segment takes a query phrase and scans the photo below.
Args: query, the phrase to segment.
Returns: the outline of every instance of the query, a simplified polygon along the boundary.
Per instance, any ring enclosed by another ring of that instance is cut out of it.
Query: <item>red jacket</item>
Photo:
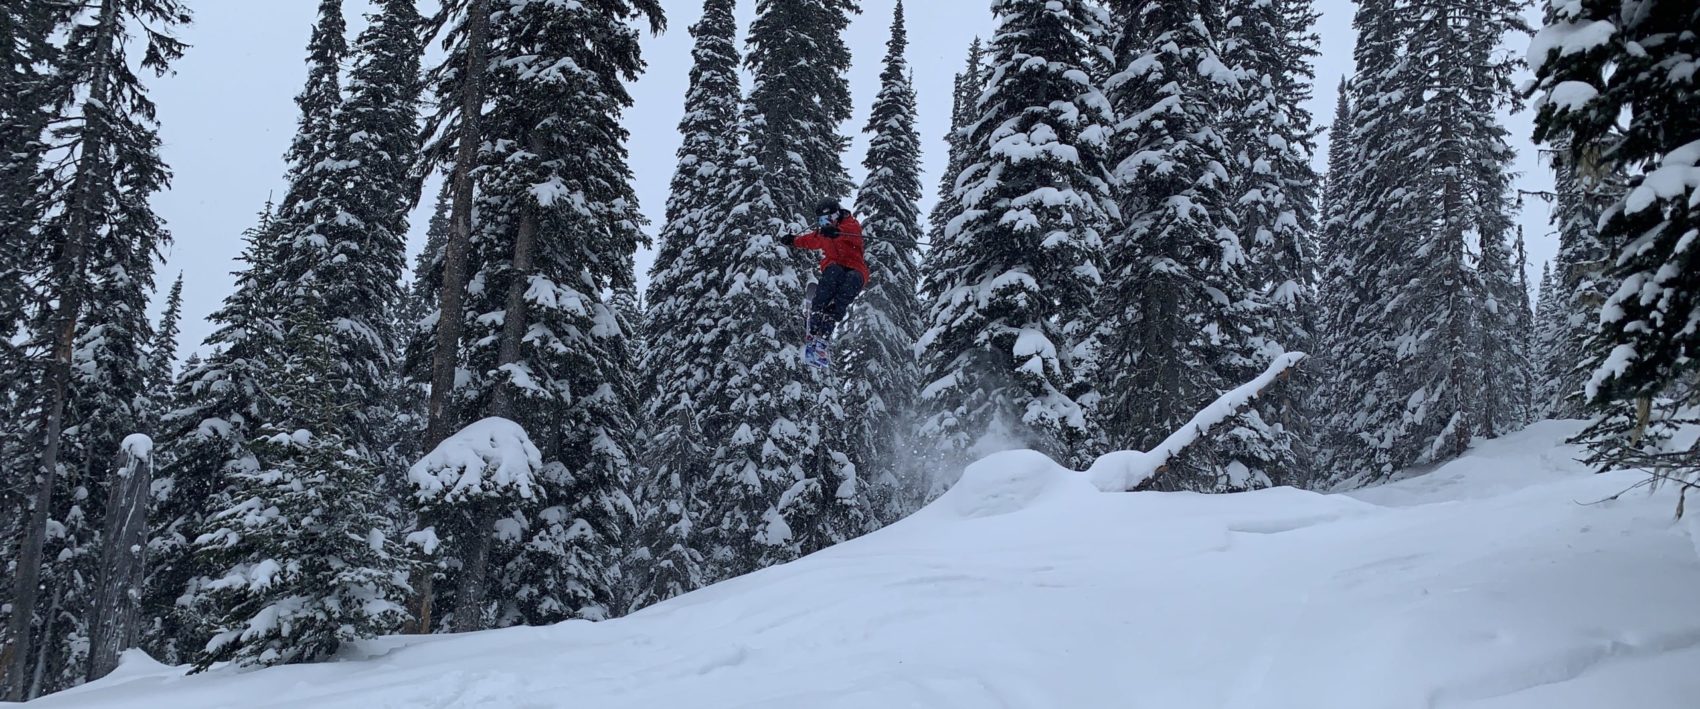
[[[858,272],[862,276],[864,287],[868,284],[870,273],[864,255],[863,229],[855,217],[847,215],[836,223],[840,233],[835,237],[827,237],[815,230],[796,237],[793,245],[797,248],[824,251],[819,265],[822,271],[833,265],[840,265]]]

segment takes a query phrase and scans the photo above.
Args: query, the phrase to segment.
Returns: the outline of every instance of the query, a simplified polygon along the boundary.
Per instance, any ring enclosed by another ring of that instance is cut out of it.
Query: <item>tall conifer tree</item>
[[[42,663],[47,690],[84,676],[75,644],[59,645],[70,629],[54,627],[55,619],[40,614],[43,587],[50,599],[81,595],[73,569],[82,555],[69,547],[54,553],[70,555],[43,574],[45,548],[51,521],[73,520],[77,480],[63,477],[80,460],[114,460],[118,450],[91,451],[107,442],[77,432],[80,422],[66,417],[91,411],[73,397],[94,395],[83,385],[97,379],[130,380],[125,370],[89,371],[77,367],[92,360],[78,347],[95,328],[123,328],[112,335],[145,344],[151,326],[109,299],[131,295],[151,285],[152,258],[166,237],[147,200],[167,185],[170,175],[160,159],[155,109],[134,66],[163,75],[185,49],[171,31],[189,21],[189,11],[177,0],[102,0],[76,9],[52,68],[45,114],[53,123],[47,149],[64,155],[50,165],[41,185],[40,243],[54,245],[42,284],[50,304],[35,320],[31,334],[45,356],[36,389],[27,395],[36,402],[31,431],[39,443],[34,480],[25,482],[33,497],[14,563],[7,698],[21,700],[44,688],[29,681],[31,667]],[[119,407],[92,413],[90,434],[121,424]],[[139,359],[123,363],[101,361],[95,366],[138,370]],[[107,403],[126,409],[131,404],[118,390]],[[56,13],[30,2],[22,12]],[[44,35],[23,32],[24,41],[43,41]],[[76,545],[77,532],[56,537]],[[123,344],[115,342],[104,354],[116,355]]]
[[[295,99],[299,114],[295,134],[285,155],[288,187],[278,207],[275,222],[284,235],[311,226],[311,215],[304,212],[320,195],[329,181],[316,175],[327,159],[333,143],[334,121],[342,100],[341,64],[347,56],[346,25],[341,0],[320,0],[317,19],[307,45],[307,80]],[[278,262],[284,263],[294,245],[287,240],[279,243]]]
[[[1266,361],[1286,351],[1315,353],[1319,321],[1315,298],[1319,178],[1311,164],[1318,132],[1306,104],[1311,96],[1318,37],[1313,30],[1317,14],[1310,0],[1237,0],[1226,3],[1222,58],[1237,73],[1237,86],[1224,106],[1224,123],[1240,238],[1249,251],[1249,284],[1254,292],[1247,318],[1250,367],[1233,376],[1242,381],[1257,375]],[[1269,474],[1277,484],[1307,484],[1315,470],[1315,436],[1308,396],[1320,379],[1302,368],[1287,383],[1259,400],[1260,417],[1272,428],[1272,444],[1286,452],[1270,462]]]
[[[848,141],[837,128],[851,113],[847,78],[850,52],[840,37],[857,5],[849,0],[758,0],[745,63],[755,78],[737,130],[743,145],[725,193],[735,207],[725,216],[721,241],[729,245],[731,265],[721,280],[709,337],[725,343],[715,361],[712,388],[701,406],[703,434],[714,451],[708,476],[693,483],[690,495],[701,511],[696,528],[711,578],[722,578],[788,561],[865,531],[867,525],[854,463],[831,434],[841,430],[846,413],[830,375],[803,366],[797,308],[813,260],[784,247],[777,240],[780,231],[797,231],[803,216],[821,197],[840,198],[850,189],[841,158]]]
[[[209,319],[217,326],[205,344],[214,351],[200,366],[186,369],[177,391],[183,407],[166,415],[161,428],[168,448],[156,477],[164,493],[153,521],[154,570],[150,571],[148,612],[168,633],[149,633],[154,651],[187,662],[226,619],[211,613],[213,608],[199,601],[210,575],[220,572],[194,553],[194,544],[236,481],[258,473],[261,465],[252,444],[264,426],[282,414],[273,389],[280,376],[289,309],[300,302],[303,255],[316,247],[302,238],[312,225],[308,210],[323,196],[330,182],[318,172],[328,163],[334,138],[336,112],[341,103],[341,63],[347,54],[346,27],[340,0],[322,0],[307,46],[307,79],[295,99],[299,112],[296,131],[286,155],[288,188],[280,206],[267,202],[256,226],[247,231],[235,290]]]
[[[1094,4],[1085,1],[999,0],[992,5],[1000,26],[989,48],[992,82],[978,103],[977,116],[964,136],[969,164],[955,181],[961,212],[930,252],[924,291],[931,297],[930,328],[920,340],[925,352],[922,397],[929,412],[921,434],[937,441],[954,464],[978,450],[1027,445],[1064,460],[1091,435],[1081,371],[1089,366],[1089,311],[1097,299],[1103,231],[1117,211],[1109,196],[1108,145],[1111,129],[1110,106],[1087,72],[1094,50],[1090,38],[1101,35],[1106,17]]]
[[[984,48],[981,39],[977,37],[971,43],[964,69],[955,75],[950,129],[945,138],[947,149],[947,162],[938,184],[935,204],[928,217],[927,236],[930,243],[940,243],[950,221],[962,212],[955,196],[956,179],[971,163],[965,131],[977,117],[978,100],[985,87],[986,75]]]
[[[467,414],[461,406],[464,332],[470,311],[468,278],[475,194],[475,173],[481,160],[491,51],[493,10],[489,0],[445,0],[427,27],[430,36],[440,37],[446,58],[428,71],[425,78],[436,94],[436,110],[427,116],[424,134],[426,141],[419,168],[423,171],[439,165],[448,166],[445,194],[452,196],[447,215],[448,228],[423,288],[437,296],[433,315],[428,318],[432,335],[409,355],[417,361],[429,360],[425,434],[420,449],[433,450],[455,432]],[[467,529],[482,527],[480,502],[464,505],[428,503],[422,494],[415,496],[418,528],[408,538],[417,542],[422,559],[413,584],[412,631],[424,633],[439,628],[436,599],[448,589],[439,590],[436,580],[458,566],[459,543],[451,543],[446,554],[436,553],[443,538],[460,539]]]
[[[14,348],[31,300],[30,275],[44,271],[48,249],[37,247],[38,225],[44,205],[41,196],[45,181],[40,162],[46,143],[42,139],[56,85],[50,71],[58,57],[58,48],[50,39],[66,23],[68,6],[57,6],[45,2],[8,3],[0,14],[0,78],[8,88],[0,98],[0,255],[0,319],[0,327],[6,335],[0,343],[0,365],[14,371],[23,365],[23,354]],[[11,391],[26,377],[10,376],[2,391]],[[10,430],[4,435],[10,438],[23,432]]]
[[[1693,29],[1700,23],[1700,7],[1679,0],[1611,1],[1549,5],[1545,26],[1531,47],[1539,95],[1536,139],[1563,147],[1562,159],[1570,163],[1585,181],[1613,198],[1598,224],[1603,249],[1606,298],[1598,306],[1598,326],[1588,342],[1590,372],[1582,390],[1593,411],[1609,414],[1588,433],[1597,464],[1617,465],[1625,452],[1646,447],[1659,410],[1687,403],[1694,389],[1684,385],[1696,369],[1694,352],[1700,345],[1700,262],[1692,245],[1700,235],[1700,101],[1700,38]],[[1612,194],[1610,178],[1618,174],[1627,179],[1626,192]],[[1698,467],[1690,451],[1680,463],[1689,470]],[[1628,426],[1621,424],[1625,407],[1630,408]]]
[[[877,499],[875,513],[887,523],[911,511],[919,492],[912,461],[915,392],[919,389],[920,374],[913,346],[921,333],[923,313],[919,297],[919,243],[924,237],[920,221],[920,138],[916,126],[916,98],[905,53],[909,44],[902,1],[896,7],[879,91],[865,131],[872,136],[863,166],[869,171],[857,199],[856,210],[864,226],[867,258],[871,269],[879,274],[862,295],[840,346],[847,352],[848,442],[862,466],[861,476]]]
[[[377,428],[395,416],[385,395],[399,345],[392,318],[401,298],[400,281],[405,252],[406,214],[413,201],[411,167],[419,148],[417,128],[421,21],[412,2],[396,0],[382,3],[358,42],[345,101],[341,94],[338,63],[347,49],[342,44],[340,2],[323,4],[321,30],[315,37],[309,85],[302,97],[303,121],[294,154],[310,161],[295,164],[280,220],[285,229],[278,254],[279,281],[286,292],[279,296],[287,309],[313,309],[335,324],[336,362],[348,372],[337,380],[350,388],[342,396],[363,404],[346,409],[351,418],[339,428],[376,464],[386,444],[378,439]],[[392,476],[402,461],[387,461]]]
[[[143,609],[146,619],[143,647],[162,662],[185,663],[206,644],[211,620],[201,616],[193,603],[209,570],[193,553],[193,542],[203,530],[216,499],[237,476],[255,473],[259,467],[251,442],[276,407],[272,403],[272,373],[283,344],[276,316],[273,252],[278,235],[272,204],[267,202],[255,225],[243,233],[244,245],[234,291],[208,319],[216,327],[204,344],[211,352],[205,360],[186,363],[173,395],[179,406],[163,416],[160,428],[165,446],[155,478],[156,507],[150,517],[149,573]]]
[[[1108,262],[1113,264],[1104,313],[1105,426],[1112,447],[1147,451],[1223,392],[1247,379],[1269,353],[1258,350],[1276,337],[1271,319],[1259,317],[1267,297],[1258,285],[1253,254],[1260,237],[1274,250],[1279,213],[1264,214],[1272,205],[1254,200],[1246,206],[1248,235],[1239,234],[1243,219],[1234,206],[1248,200],[1234,194],[1232,145],[1216,120],[1217,106],[1231,104],[1247,83],[1264,80],[1267,70],[1255,67],[1248,49],[1238,70],[1223,62],[1222,41],[1227,22],[1221,7],[1210,3],[1114,4],[1117,33],[1113,52],[1119,72],[1110,80],[1110,96],[1123,119],[1115,148],[1122,226],[1108,243]],[[1247,412],[1221,447],[1195,449],[1190,459],[1178,461],[1156,485],[1166,488],[1216,491],[1268,486],[1272,476],[1292,467],[1289,442],[1255,410]],[[1271,43],[1281,38],[1277,18],[1262,19]],[[1282,183],[1279,192],[1247,191],[1248,195],[1280,200],[1286,192]],[[1241,26],[1260,22],[1259,17],[1237,17]]]
[[[350,642],[390,633],[399,628],[405,616],[404,562],[395,532],[384,515],[378,471],[339,431],[350,409],[363,403],[343,397],[345,371],[336,360],[338,346],[332,325],[318,313],[304,307],[287,315],[285,349],[274,390],[279,413],[262,427],[253,443],[258,461],[255,469],[233,475],[229,487],[219,496],[194,547],[213,573],[203,582],[196,600],[214,632],[193,660],[198,670],[226,660],[241,665],[272,665],[325,659]]]
[[[1560,144],[1552,153],[1556,196],[1552,218],[1558,232],[1559,250],[1553,264],[1551,303],[1555,320],[1562,325],[1553,331],[1544,378],[1552,388],[1547,397],[1551,407],[1549,415],[1558,418],[1585,418],[1589,410],[1583,395],[1592,368],[1590,347],[1599,325],[1599,311],[1615,287],[1607,273],[1612,259],[1600,235],[1599,222],[1614,203],[1626,193],[1624,173],[1619,169],[1593,169],[1591,176],[1578,168],[1579,162],[1568,153],[1567,143]],[[1606,141],[1616,141],[1614,133]]]
[[[183,274],[179,273],[168,293],[165,308],[155,329],[153,341],[149,344],[146,368],[148,376],[148,387],[150,402],[150,435],[158,435],[158,426],[164,416],[174,411],[179,402],[175,399],[176,371],[183,300]]]
[[[1549,261],[1543,268],[1535,310],[1531,352],[1536,377],[1533,383],[1534,409],[1535,419],[1556,418],[1556,407],[1559,377],[1555,375],[1559,334],[1563,331],[1562,322],[1562,311],[1557,306],[1559,290]]]
[[[1501,37],[1522,27],[1517,2],[1495,1],[1461,11],[1444,3],[1419,2],[1409,6],[1373,0],[1359,6],[1358,72],[1351,82],[1351,144],[1336,197],[1345,207],[1332,261],[1350,260],[1359,282],[1347,298],[1351,307],[1333,312],[1329,351],[1343,357],[1333,363],[1341,375],[1328,399],[1341,403],[1331,422],[1331,469],[1356,482],[1382,479],[1401,468],[1455,457],[1492,420],[1503,417],[1510,395],[1480,396],[1487,372],[1506,365],[1503,352],[1485,352],[1486,332],[1505,328],[1488,315],[1516,279],[1507,266],[1511,232],[1507,133],[1495,116],[1515,98],[1510,82],[1515,63],[1496,50]],[[1414,156],[1412,160],[1385,160],[1391,154]]]
[[[738,114],[741,97],[734,0],[705,0],[701,20],[689,30],[695,39],[690,84],[684,99],[686,111],[677,128],[683,138],[667,205],[667,223],[660,234],[657,257],[651,269],[644,329],[648,345],[642,365],[645,439],[639,495],[643,568],[634,583],[637,593],[633,603],[639,607],[693,590],[703,583],[702,555],[691,540],[697,508],[689,494],[703,479],[710,463],[702,426],[704,393],[711,385],[708,368],[700,365],[717,357],[724,335],[716,325],[717,297],[725,285],[736,252],[720,239],[737,140]]]
[[[755,79],[748,99],[755,123],[750,131],[748,150],[758,162],[781,219],[788,223],[801,223],[820,198],[843,198],[852,188],[842,161],[850,139],[838,132],[838,126],[853,115],[847,72],[851,61],[850,46],[842,40],[852,14],[860,11],[856,0],[756,0],[757,16],[749,30],[746,64]]]
[[[632,102],[624,85],[642,70],[638,30],[627,23],[642,18],[658,31],[663,22],[660,7],[649,0],[607,0],[569,5],[532,0],[491,16],[492,61],[483,131],[500,138],[484,156],[486,169],[480,174],[479,223],[472,245],[465,358],[474,378],[467,391],[467,411],[513,420],[534,432],[545,462],[539,506],[526,509],[473,511],[460,542],[464,550],[454,626],[462,631],[498,624],[555,622],[574,617],[607,618],[618,592],[619,540],[633,515],[626,489],[632,479],[632,354],[606,295],[633,284],[633,253],[644,239],[619,119]],[[519,525],[518,546],[495,549],[498,523]]]

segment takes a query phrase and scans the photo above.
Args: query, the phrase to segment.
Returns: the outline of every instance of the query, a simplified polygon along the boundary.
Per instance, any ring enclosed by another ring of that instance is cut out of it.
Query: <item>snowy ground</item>
[[[977,466],[951,494],[905,523],[797,562],[718,585],[617,621],[374,642],[346,662],[189,677],[139,658],[99,683],[38,701],[42,707],[483,707],[842,709],[929,708],[1392,709],[1441,707],[1570,709],[1612,707],[1655,709],[1700,706],[1700,547],[1672,517],[1676,495],[1633,493],[1616,502],[1586,506],[1637,481],[1634,473],[1589,476],[1558,443],[1575,425],[1545,422],[1426,475],[1344,497],[1282,489],[1232,496],[1099,493],[1083,479],[1031,454],[1005,454]]]

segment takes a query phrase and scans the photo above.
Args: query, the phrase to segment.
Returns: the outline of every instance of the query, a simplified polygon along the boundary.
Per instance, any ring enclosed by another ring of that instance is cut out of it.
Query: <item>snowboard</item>
[[[802,353],[805,364],[819,368],[827,368],[830,363],[826,342],[810,334],[810,328],[813,315],[812,308],[813,301],[817,293],[818,283],[812,282],[806,286],[802,307],[802,320],[804,348]]]

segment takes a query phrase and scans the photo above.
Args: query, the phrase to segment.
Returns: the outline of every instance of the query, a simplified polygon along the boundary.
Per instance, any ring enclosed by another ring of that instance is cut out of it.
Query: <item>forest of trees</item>
[[[108,674],[126,648],[197,669],[320,661],[358,638],[606,619],[863,535],[920,509],[980,454],[1022,446],[1081,467],[1109,450],[1146,449],[1286,353],[1309,353],[1301,367],[1143,487],[1221,493],[1284,485],[1331,491],[1382,482],[1543,418],[1589,418],[1590,463],[1677,477],[1700,471],[1700,454],[1671,444],[1696,402],[1700,331],[1700,8],[1688,0],[1555,2],[1535,28],[1522,1],[1360,0],[1355,60],[1328,125],[1309,113],[1319,44],[1313,0],[991,0],[997,33],[970,46],[955,85],[936,206],[923,216],[922,143],[903,2],[892,17],[858,185],[848,172],[851,48],[839,39],[860,10],[856,0],[758,0],[740,45],[737,0],[702,0],[665,223],[645,222],[627,155],[629,87],[645,69],[640,38],[669,29],[658,0],[447,0],[429,17],[411,0],[374,0],[363,30],[350,39],[342,0],[319,0],[283,191],[242,235],[237,285],[213,314],[205,343],[179,343],[183,277],[161,294],[158,267],[172,235],[149,201],[171,185],[149,86],[183,56],[192,0],[18,0],[0,5],[0,533],[1,698],[23,700]],[[804,367],[798,303],[816,265],[778,239],[803,230],[819,200],[842,201],[865,223],[872,280],[840,334],[836,370]],[[1557,180],[1551,195],[1517,193],[1507,109],[1536,114],[1536,142]],[[1535,285],[1514,213],[1521,199],[1549,199],[1560,250]],[[426,196],[436,199],[423,254],[407,265],[408,217]],[[635,255],[652,247],[656,262],[641,279]],[[1326,174],[1313,168],[1326,129]]]

